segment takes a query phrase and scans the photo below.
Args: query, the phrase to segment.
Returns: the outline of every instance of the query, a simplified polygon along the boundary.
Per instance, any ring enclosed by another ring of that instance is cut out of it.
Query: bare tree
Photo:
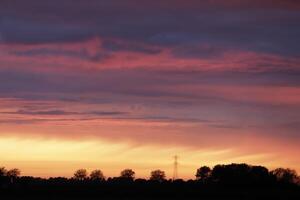
[[[105,178],[102,171],[100,170],[93,170],[90,174],[90,179],[93,180],[105,180]]]
[[[77,180],[82,180],[80,181],[87,179],[88,175],[87,170],[85,169],[78,169],[74,174],[73,178]]]
[[[150,176],[150,180],[158,181],[161,182],[165,180],[166,176],[164,171],[157,169],[159,170],[156,170],[152,171]]]
[[[13,169],[9,169],[11,170],[7,171],[6,175],[10,178],[11,183],[13,183],[15,180],[16,179],[20,176],[21,172],[19,169],[15,168]]]
[[[129,179],[133,180],[135,177],[135,172],[131,169],[123,169],[125,170],[121,171],[120,177],[125,179]]]

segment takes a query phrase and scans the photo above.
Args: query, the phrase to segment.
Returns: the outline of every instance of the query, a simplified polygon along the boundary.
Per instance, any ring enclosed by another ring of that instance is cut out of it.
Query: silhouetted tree
[[[269,171],[266,167],[260,166],[252,166],[250,171],[251,181],[252,183],[259,184],[265,184],[270,180]]]
[[[73,178],[77,180],[82,180],[80,181],[87,179],[88,175],[87,170],[85,169],[78,169],[74,174]]]
[[[102,171],[100,170],[93,170],[90,174],[90,179],[93,180],[102,180],[100,181],[105,180],[105,178]]]
[[[6,171],[5,167],[0,167],[0,177],[6,176],[7,170]]]
[[[156,170],[152,171],[150,176],[150,180],[154,181],[158,181],[161,182],[165,180],[166,176],[164,171],[157,169],[159,170]]]
[[[135,176],[135,172],[131,169],[123,169],[125,170],[121,171],[120,176],[120,178],[132,180],[134,180]]]
[[[19,169],[15,168],[13,169],[9,169],[11,170],[7,171],[6,175],[10,178],[11,183],[13,183],[15,179],[19,177],[21,173]]]
[[[282,168],[278,168],[272,171],[271,172],[272,175],[276,177],[277,181],[285,183],[290,183],[288,184],[296,183],[298,178],[297,172],[294,170],[288,168],[286,169]]]
[[[6,177],[7,169],[6,171],[5,167],[0,167],[0,186],[1,188],[1,184],[5,182],[6,182]]]
[[[211,169],[210,168],[206,166],[203,166],[198,169],[197,170],[196,175],[195,175],[197,180],[201,180],[203,181],[207,180],[210,176],[211,172]]]
[[[249,165],[245,164],[238,164],[232,163],[234,164],[224,165],[216,165],[213,169],[211,173],[211,176],[213,180],[218,182],[221,183],[240,184],[244,184],[249,182],[249,180],[251,168]]]
[[[300,186],[300,176],[297,176],[295,183],[299,186]]]

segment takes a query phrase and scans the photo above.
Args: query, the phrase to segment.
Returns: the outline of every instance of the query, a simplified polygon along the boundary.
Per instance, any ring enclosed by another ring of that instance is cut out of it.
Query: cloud
[[[140,0],[105,1],[101,0],[55,0],[49,1],[27,0],[1,0],[0,16],[0,139],[13,137],[28,140],[39,138],[76,142],[97,141],[107,140],[115,152],[114,144],[120,143],[129,144],[134,153],[136,146],[173,146],[199,150],[203,148],[236,149],[240,153],[273,152],[282,152],[278,155],[294,155],[299,151],[299,147],[300,91],[300,25],[300,2],[295,0],[229,0],[225,1],[195,0],[162,0],[158,1]],[[104,153],[102,145],[98,145],[100,151]],[[175,150],[168,152],[173,155]],[[241,159],[247,159],[241,155]]]
[[[57,122],[69,124],[73,122],[80,127],[81,123],[93,128],[101,123],[99,119],[111,120],[122,125],[119,130],[110,131],[114,124],[107,128],[106,137],[120,136],[121,129],[130,125],[137,133],[127,134],[140,140],[152,133],[149,129],[143,130],[149,124],[158,129],[157,134],[169,133],[167,128],[161,130],[162,126],[170,128],[172,133],[181,134],[188,132],[192,135],[200,134],[203,127],[193,127],[205,124],[206,134],[227,133],[232,130],[237,135],[245,129],[257,127],[259,133],[270,134],[267,130],[279,123],[286,124],[292,119],[299,118],[299,109],[300,63],[299,56],[300,52],[299,3],[293,0],[239,1],[234,0],[224,1],[169,0],[157,1],[101,1],[91,0],[88,4],[84,1],[56,0],[45,2],[30,0],[24,2],[3,0],[0,9],[0,61],[0,94],[1,98],[16,98],[23,102],[14,101],[1,104],[1,114],[12,115],[9,119],[1,118],[2,122],[31,123],[51,123],[55,127]],[[190,127],[176,132],[176,128],[187,125]],[[286,128],[287,135],[295,133]],[[154,135],[159,139],[168,137]],[[48,107],[40,106],[46,103]]]
[[[89,53],[86,49],[80,49],[79,51],[71,50],[54,49],[48,48],[36,48],[38,49],[33,49],[22,51],[10,51],[9,54],[12,54],[16,56],[31,57],[43,57],[47,56],[52,57],[65,57],[80,58],[84,60],[88,60],[94,62],[98,62],[103,60],[109,57],[109,55],[104,53],[102,54],[99,52],[93,55]]]
[[[73,112],[61,110],[42,110],[38,111],[24,110],[16,110],[18,111],[10,112],[0,112],[0,113],[4,114],[8,114],[27,115],[34,115],[38,116],[49,115],[59,116],[60,115],[89,115],[106,116],[123,115],[128,114],[127,112],[113,111],[100,111],[82,112]]]
[[[107,42],[105,46],[111,50],[127,50],[148,53],[158,53],[159,49],[153,49],[144,45],[157,45],[162,47],[171,46],[198,44],[206,44],[221,47],[226,49],[230,48],[254,51],[297,57],[300,52],[298,36],[300,32],[299,23],[300,16],[298,11],[300,7],[297,1],[292,0],[242,1],[230,0],[225,3],[221,1],[197,1],[191,0],[187,1],[179,0],[173,1],[147,2],[125,1],[121,3],[114,1],[107,2],[103,1],[91,1],[87,4],[83,1],[72,2],[68,0],[60,1],[56,0],[45,4],[35,1],[29,1],[25,3],[15,3],[4,1],[0,9],[1,16],[0,27],[2,37],[6,43],[30,44],[53,43],[69,43],[88,40],[97,37],[109,40],[114,39],[127,42],[123,43]]]
[[[148,54],[159,54],[161,51],[161,49],[157,47],[153,46],[149,46],[149,45],[136,42],[121,41],[113,40],[105,40],[104,42],[103,40],[102,46],[105,50],[110,51],[114,51],[112,52],[119,51],[127,51],[138,52]]]
[[[29,115],[70,115],[79,114],[76,112],[68,112],[61,110],[55,110],[39,111],[35,111],[23,110],[19,110],[15,112],[0,112],[3,114],[12,114]]]
[[[202,59],[200,58],[209,59],[216,59],[223,56],[227,50],[222,47],[213,46],[207,45],[198,45],[200,46],[194,45],[184,45],[176,48],[172,49],[172,53],[175,58],[189,58]]]
[[[92,112],[87,113],[85,114],[90,114],[102,116],[107,116],[112,115],[110,116],[117,115],[124,115],[128,114],[127,112],[113,111],[94,111]]]

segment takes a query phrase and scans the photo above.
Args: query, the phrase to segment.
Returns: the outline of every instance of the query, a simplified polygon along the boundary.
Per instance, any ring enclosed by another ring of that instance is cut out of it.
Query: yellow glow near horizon
[[[180,177],[185,179],[194,178],[194,173],[199,166],[205,165],[212,166],[219,163],[244,162],[255,164],[260,164],[270,157],[270,155],[264,154],[243,155],[238,153],[233,149],[193,149],[182,146],[180,147],[166,147],[154,145],[133,145],[126,143],[113,143],[99,140],[95,141],[80,141],[33,139],[22,139],[14,137],[15,138],[0,138],[0,156],[1,164],[8,168],[16,167],[21,169],[23,175],[29,175],[46,177],[55,176],[63,176],[70,177],[74,171],[79,168],[85,168],[89,170],[97,169],[101,169],[107,177],[112,176],[118,176],[120,171],[125,168],[133,168],[136,172],[136,177],[148,178],[151,170],[158,169],[165,170],[168,178],[172,178],[173,164],[173,157],[175,154],[179,155],[179,173]]]

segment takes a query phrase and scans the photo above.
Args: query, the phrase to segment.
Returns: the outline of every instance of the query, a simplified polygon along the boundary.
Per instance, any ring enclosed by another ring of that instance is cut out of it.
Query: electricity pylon
[[[174,161],[173,176],[173,180],[179,179],[178,178],[178,157],[176,154],[174,157]]]

